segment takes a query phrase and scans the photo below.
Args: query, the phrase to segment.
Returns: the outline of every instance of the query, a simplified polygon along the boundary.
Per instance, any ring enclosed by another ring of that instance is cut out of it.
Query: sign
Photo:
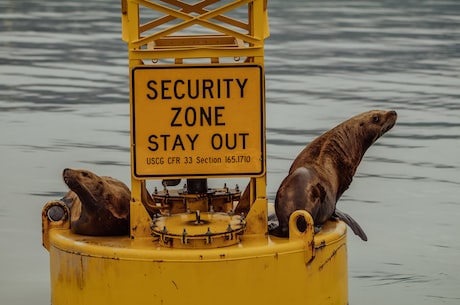
[[[263,70],[260,65],[243,65],[165,66],[159,67],[139,66],[132,69],[132,104],[131,106],[133,175],[138,178],[158,177],[243,176],[259,176],[265,173],[264,103]]]

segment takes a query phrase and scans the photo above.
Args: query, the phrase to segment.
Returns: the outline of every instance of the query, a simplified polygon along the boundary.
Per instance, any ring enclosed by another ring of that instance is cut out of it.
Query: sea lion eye
[[[82,176],[84,177],[88,177],[90,175],[88,173],[84,172],[82,172]]]
[[[380,119],[381,118],[377,115],[374,115],[372,121],[373,119],[373,123],[378,123]]]

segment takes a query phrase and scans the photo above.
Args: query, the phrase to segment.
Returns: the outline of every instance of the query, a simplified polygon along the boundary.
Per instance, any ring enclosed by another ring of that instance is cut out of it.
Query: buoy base
[[[50,257],[51,287],[51,300],[53,305],[122,304],[194,304],[198,305],[215,304],[297,304],[348,304],[346,227],[344,223],[332,221],[325,224],[320,233],[314,235],[314,248],[310,248],[308,238],[279,238],[271,236],[242,236],[239,244],[227,247],[211,249],[174,249],[162,247],[151,238],[133,239],[127,237],[91,237],[72,234],[69,229],[51,229],[47,232]]]

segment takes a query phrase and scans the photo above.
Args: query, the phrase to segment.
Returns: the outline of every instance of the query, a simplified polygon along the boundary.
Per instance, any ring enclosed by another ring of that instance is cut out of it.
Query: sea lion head
[[[369,148],[376,140],[382,136],[394,126],[396,122],[397,118],[397,113],[393,110],[389,111],[381,110],[372,110],[367,112],[363,113],[352,118],[351,120],[356,120],[359,122],[359,126],[364,142],[364,149]]]
[[[103,183],[102,178],[88,170],[79,170],[67,168],[63,170],[63,179],[66,184],[72,191],[76,193],[82,202],[90,202],[95,204],[98,200],[95,196],[99,195],[102,191],[103,187]]]

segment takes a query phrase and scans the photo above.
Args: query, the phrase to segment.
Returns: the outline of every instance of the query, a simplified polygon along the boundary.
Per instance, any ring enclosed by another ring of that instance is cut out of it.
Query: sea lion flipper
[[[336,207],[334,214],[334,216],[338,217],[339,219],[343,221],[351,228],[355,235],[359,236],[363,241],[367,241],[368,240],[366,235],[364,231],[358,223],[348,214],[344,212],[339,210]]]

